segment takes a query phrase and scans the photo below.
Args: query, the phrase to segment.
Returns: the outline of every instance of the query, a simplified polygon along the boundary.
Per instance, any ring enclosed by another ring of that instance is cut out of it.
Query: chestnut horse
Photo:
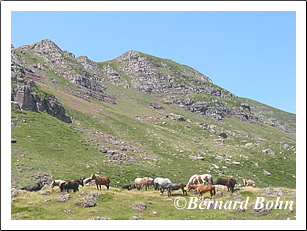
[[[254,181],[250,180],[243,179],[243,185],[247,186],[251,186],[256,187],[256,185]]]
[[[152,186],[154,185],[154,181],[153,179],[148,177],[143,177],[145,178],[136,178],[135,180],[135,184],[134,184],[137,189],[140,190],[141,190],[143,186],[145,186],[145,190],[146,190],[150,187],[148,186]]]
[[[107,188],[108,191],[109,189],[110,180],[109,177],[102,177],[98,176],[100,175],[92,174],[90,179],[92,180],[96,180],[95,181],[97,187],[97,191],[98,189],[99,191],[98,186],[99,185],[101,191],[101,185],[105,185]]]
[[[201,198],[203,193],[208,192],[209,190],[211,197],[216,194],[215,187],[215,186],[209,184],[207,185],[189,185],[188,187],[188,191],[192,190],[190,189],[195,189],[198,194],[198,197]]]

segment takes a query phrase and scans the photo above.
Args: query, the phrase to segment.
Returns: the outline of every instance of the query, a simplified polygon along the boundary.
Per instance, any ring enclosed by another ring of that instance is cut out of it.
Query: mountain
[[[194,173],[210,173],[214,177],[235,175],[241,184],[243,179],[249,178],[257,181],[259,187],[278,186],[283,182],[283,186],[295,188],[296,160],[296,115],[276,109],[253,100],[239,97],[217,85],[207,76],[188,66],[166,59],[156,57],[136,51],[129,51],[113,60],[102,62],[95,62],[84,56],[77,57],[72,53],[61,49],[52,41],[47,39],[17,48],[11,47],[11,110],[12,139],[17,142],[12,145],[12,187],[18,187],[27,182],[33,182],[38,176],[48,178],[72,179],[97,173],[110,176],[114,187],[133,182],[136,177],[149,176],[153,178],[157,176],[169,177],[174,181],[187,181]]]

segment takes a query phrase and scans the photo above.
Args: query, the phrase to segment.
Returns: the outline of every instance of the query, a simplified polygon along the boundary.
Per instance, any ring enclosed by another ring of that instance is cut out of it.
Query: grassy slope
[[[295,188],[295,135],[282,132],[269,126],[261,127],[257,125],[232,119],[219,123],[208,120],[204,117],[184,110],[175,105],[164,105],[161,99],[150,96],[133,89],[127,89],[106,84],[109,93],[118,95],[117,104],[113,105],[101,102],[93,99],[90,103],[67,93],[62,90],[71,84],[57,76],[60,80],[58,85],[51,84],[48,80],[38,85],[43,91],[56,96],[66,109],[68,114],[73,118],[73,124],[67,124],[44,113],[26,111],[22,113],[12,109],[12,118],[14,122],[18,116],[17,126],[12,128],[12,138],[17,139],[17,144],[12,144],[11,164],[12,176],[16,181],[13,186],[18,188],[34,182],[31,176],[37,172],[41,174],[46,173],[55,178],[64,179],[73,179],[81,177],[86,177],[98,172],[111,178],[111,186],[116,187],[133,182],[136,177],[148,176],[153,178],[157,176],[168,177],[174,182],[187,182],[190,176],[196,173],[211,173],[215,180],[222,172],[227,176],[232,175],[236,176],[241,184],[244,177],[255,180],[260,188],[269,186]],[[138,159],[138,163],[117,165],[108,161],[104,154],[99,151],[104,147],[115,148],[112,144],[106,143],[98,137],[102,134],[108,135],[124,142],[133,149],[123,152]],[[229,136],[223,144],[218,138],[218,134],[223,131],[242,131],[248,133],[248,137],[233,135],[227,132]],[[181,114],[190,120],[184,122],[176,121],[166,118],[170,112]],[[212,134],[207,130],[202,129],[196,122],[212,125],[217,125],[219,129],[217,133]],[[154,110],[147,105],[152,101],[164,107],[164,110]],[[265,148],[274,149],[276,156],[260,153]],[[199,155],[205,157],[205,161],[196,161],[189,159],[193,155]],[[22,207],[23,200],[16,200],[13,206]],[[289,150],[282,149],[285,142],[291,146]],[[263,173],[264,169],[273,174],[267,177]],[[219,159],[219,155],[224,155],[224,159],[230,159],[231,162]],[[252,147],[248,148],[244,146],[248,142],[252,143]],[[165,219],[177,219],[168,214]],[[233,161],[240,161],[239,165],[230,164]],[[265,139],[258,143],[255,139],[260,138]],[[24,219],[33,219],[32,214]],[[213,164],[219,165],[219,169],[214,168]],[[63,219],[55,216],[49,219]],[[121,219],[111,215],[111,219]],[[73,219],[86,219],[77,216]],[[27,119],[27,123],[22,123],[23,119]],[[259,167],[255,167],[255,163],[259,163]],[[39,207],[31,206],[34,210]],[[251,106],[255,105],[250,101]]]
[[[77,200],[82,201],[86,200],[86,195],[97,192],[95,184],[90,186],[80,187],[79,192],[70,192],[71,198],[65,202],[57,202],[57,196],[67,193],[61,193],[57,187],[52,189],[47,186],[42,189],[47,192],[47,196],[38,192],[28,192],[24,191],[14,198],[12,202],[12,210],[11,219],[16,220],[80,220],[97,219],[97,217],[106,218],[113,220],[129,220],[137,217],[146,220],[227,220],[231,219],[242,220],[278,220],[295,219],[296,213],[296,195],[291,194],[294,190],[282,188],[284,194],[280,197],[280,201],[284,201],[282,209],[272,209],[268,215],[259,215],[255,214],[251,206],[256,203],[256,197],[261,197],[265,189],[249,187],[236,188],[235,194],[232,195],[224,189],[218,189],[217,192],[223,192],[223,196],[212,196],[217,201],[222,201],[224,206],[226,202],[231,201],[232,205],[228,210],[223,207],[219,210],[199,209],[200,208],[179,210],[175,208],[173,200],[177,197],[182,197],[182,191],[174,191],[170,197],[164,194],[160,195],[158,191],[154,191],[152,188],[147,191],[139,191],[133,190],[129,191],[111,187],[108,192],[104,186],[98,197],[97,205],[93,207],[76,206],[75,201]],[[235,210],[240,206],[233,207],[235,202],[239,197],[243,201],[247,201],[247,196],[249,198],[245,212],[239,212]],[[141,211],[133,210],[130,206],[136,203],[141,203],[146,204],[146,210]],[[188,191],[188,196],[185,196],[188,205],[191,197],[197,197],[197,195]],[[273,201],[275,207],[276,197],[268,197],[264,196],[264,202]],[[286,201],[293,201],[293,212],[289,211],[289,205],[286,209]],[[204,193],[205,198],[210,197],[209,193]],[[64,211],[69,209],[70,213]],[[201,202],[197,202],[198,207]],[[274,191],[272,187],[271,192]]]

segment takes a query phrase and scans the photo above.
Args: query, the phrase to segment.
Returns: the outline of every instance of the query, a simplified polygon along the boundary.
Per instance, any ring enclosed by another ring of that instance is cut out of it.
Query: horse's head
[[[51,188],[53,188],[55,184],[55,181],[53,180],[50,185]]]
[[[93,173],[90,178],[92,180],[94,180],[96,177],[95,173],[94,175]]]
[[[78,181],[79,184],[83,186],[84,186],[83,179],[81,177]]]

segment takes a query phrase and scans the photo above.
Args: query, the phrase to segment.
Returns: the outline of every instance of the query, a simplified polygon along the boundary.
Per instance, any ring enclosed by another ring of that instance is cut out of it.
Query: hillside
[[[111,187],[118,188],[125,184],[132,183],[136,177],[168,177],[174,182],[187,182],[191,175],[198,173],[211,173],[214,179],[223,176],[235,175],[241,185],[243,179],[251,179],[257,182],[257,187],[285,187],[294,189],[296,185],[296,150],[295,115],[273,108],[250,99],[241,98],[214,84],[210,78],[188,66],[135,51],[130,51],[113,60],[96,63],[84,56],[76,57],[73,53],[60,49],[52,40],[45,40],[17,48],[12,47],[11,76],[11,98],[12,102],[11,121],[11,134],[16,143],[12,143],[11,162],[12,188],[18,188],[36,182],[39,178],[56,179],[74,179],[82,177],[89,177],[93,172],[111,177]],[[226,133],[226,138],[222,138],[222,133]]]

